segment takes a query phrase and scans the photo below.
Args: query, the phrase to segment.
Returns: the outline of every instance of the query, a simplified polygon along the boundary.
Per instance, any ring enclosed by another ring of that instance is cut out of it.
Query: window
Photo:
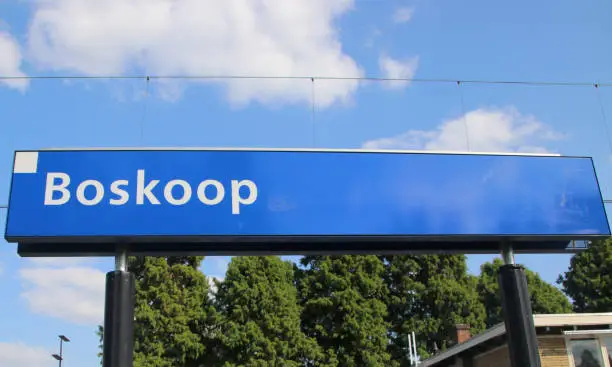
[[[610,367],[611,365],[612,367],[612,337],[604,337],[603,340],[607,350],[607,355]]]
[[[574,364],[575,367],[605,367],[605,365],[602,356],[602,350],[598,339],[577,339],[573,340],[570,340],[570,346]]]

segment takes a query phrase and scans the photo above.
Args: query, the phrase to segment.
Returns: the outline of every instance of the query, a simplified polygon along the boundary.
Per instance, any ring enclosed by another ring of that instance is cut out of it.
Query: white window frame
[[[602,329],[604,330],[580,331],[565,331],[565,345],[567,353],[569,364],[570,367],[576,367],[574,361],[572,349],[569,343],[573,340],[581,340],[588,339],[595,340],[599,343],[602,359],[603,359],[604,367],[612,367],[609,362],[607,347],[604,341],[604,337],[612,337],[612,329]]]

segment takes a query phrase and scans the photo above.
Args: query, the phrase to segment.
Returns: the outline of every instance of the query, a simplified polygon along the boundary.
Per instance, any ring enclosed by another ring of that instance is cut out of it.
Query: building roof
[[[612,312],[610,313],[597,313],[547,314],[533,315],[535,327],[552,327],[575,326],[604,325],[612,325]],[[462,343],[456,345],[430,358],[423,361],[419,367],[426,367],[433,366],[441,362],[478,346],[488,341],[499,337],[505,335],[506,331],[504,323],[500,323],[482,333],[475,336]]]

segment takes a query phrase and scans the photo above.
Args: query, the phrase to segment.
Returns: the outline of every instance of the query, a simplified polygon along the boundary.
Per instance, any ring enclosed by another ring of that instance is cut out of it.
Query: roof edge
[[[505,334],[506,331],[504,323],[500,323],[496,325],[462,343],[456,345],[443,352],[423,361],[420,365],[422,367],[426,367],[431,366],[439,362],[443,361],[475,346],[494,338]]]
[[[559,326],[574,325],[612,325],[612,312],[607,313],[581,313],[559,314],[534,314],[533,317],[535,327]],[[462,352],[496,337],[506,334],[505,323],[500,323],[496,325],[460,344],[454,346],[441,353],[423,361],[420,367],[428,367],[459,354]]]

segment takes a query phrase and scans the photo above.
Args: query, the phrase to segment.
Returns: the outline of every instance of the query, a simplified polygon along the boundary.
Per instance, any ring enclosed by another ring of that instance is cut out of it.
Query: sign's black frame
[[[128,239],[123,240],[119,238],[95,241],[33,242],[18,242],[18,254],[23,257],[64,257],[115,256],[119,247],[136,256],[195,256],[199,255],[210,256],[292,255],[382,254],[498,254],[503,243],[511,243],[515,253],[550,254],[568,253],[568,237],[542,237],[519,240],[501,237],[480,237],[471,236],[463,238],[453,237],[447,239],[396,237],[270,237],[252,238],[234,237],[205,241],[152,241]],[[589,241],[608,238],[600,235],[588,237]],[[586,240],[584,235],[577,240]]]

